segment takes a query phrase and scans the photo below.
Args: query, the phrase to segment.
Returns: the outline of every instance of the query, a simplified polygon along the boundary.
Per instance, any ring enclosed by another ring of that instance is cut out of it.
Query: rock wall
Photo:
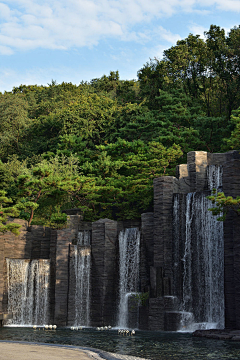
[[[92,263],[91,286],[91,298],[90,317],[92,326],[114,325],[116,321],[117,301],[117,288],[118,284],[116,255],[117,237],[117,222],[109,219],[104,219],[92,223]]]
[[[22,225],[21,234],[17,237],[9,232],[0,236],[0,295],[0,312],[7,312],[7,295],[6,258],[37,259],[51,259],[50,294],[50,304],[51,322],[61,326],[72,326],[74,314],[74,293],[75,285],[70,266],[71,250],[76,241],[78,232],[88,229],[91,233],[91,247],[90,314],[90,326],[116,325],[118,300],[119,275],[118,252],[118,233],[125,228],[137,227],[141,229],[140,281],[138,290],[146,296],[139,308],[139,328],[153,330],[177,330],[179,323],[179,302],[182,296],[182,265],[176,261],[176,257],[183,254],[183,246],[184,236],[179,229],[179,234],[173,233],[173,228],[178,229],[173,218],[174,199],[177,195],[181,200],[188,192],[199,192],[207,190],[207,166],[212,165],[223,165],[223,190],[226,195],[240,196],[240,156],[238,151],[234,151],[223,154],[210,154],[206,152],[197,151],[188,153],[188,163],[177,166],[177,177],[168,176],[154,179],[154,212],[142,214],[141,219],[130,221],[116,221],[105,219],[91,223],[83,222],[78,210],[72,209],[69,213],[68,228],[60,230],[54,230],[39,226],[33,226],[29,229],[25,221],[16,219],[14,221]],[[236,214],[230,212],[224,225],[225,299],[225,315],[226,327],[240,329],[240,221]],[[184,200],[178,211],[182,214],[180,217],[184,223],[185,212]]]
[[[225,222],[224,223],[224,248],[225,276],[224,280],[225,286],[225,322],[226,328],[235,329],[240,329],[240,218],[233,211],[228,214]],[[224,165],[223,180],[223,189],[226,195],[236,197],[240,195],[240,159],[235,157],[239,154],[233,153],[234,157],[227,160],[229,161]]]

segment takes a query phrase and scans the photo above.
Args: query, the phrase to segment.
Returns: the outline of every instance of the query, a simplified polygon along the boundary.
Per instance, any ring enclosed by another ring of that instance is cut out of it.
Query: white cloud
[[[200,4],[202,5],[200,6],[212,6],[212,5],[216,6],[216,8],[221,10],[228,11],[240,12],[240,1],[238,0],[201,0]]]
[[[150,25],[153,20],[171,16],[180,12],[197,12],[204,13],[213,6],[226,11],[240,11],[240,0],[167,0],[74,0],[40,0],[0,0],[0,53],[7,54],[11,51],[22,49],[32,49],[40,47],[48,49],[67,49],[75,47],[89,46],[90,47],[97,44],[103,38],[110,37],[125,41],[133,40],[141,42],[148,41],[148,36],[142,31],[137,32],[133,30],[135,25],[141,24]],[[162,28],[162,38],[170,42],[176,42],[176,36]]]
[[[181,37],[179,34],[175,34],[170,31],[165,29],[161,26],[158,27],[158,32],[161,39],[165,40],[170,43],[175,44],[179,39],[180,41]]]
[[[209,28],[206,28],[198,24],[194,23],[192,23],[189,27],[189,29],[193,35],[200,35],[200,38],[204,39],[205,38],[204,33],[204,32],[209,30]]]
[[[193,23],[189,26],[189,30],[195,35],[200,35],[200,38],[205,39],[205,37],[204,32],[209,30],[209,28],[201,26],[201,25],[194,23]],[[231,27],[222,27],[225,31],[226,36],[234,26],[233,24]]]
[[[0,45],[0,54],[5,55],[12,55],[13,53],[12,49],[10,47],[2,45]]]

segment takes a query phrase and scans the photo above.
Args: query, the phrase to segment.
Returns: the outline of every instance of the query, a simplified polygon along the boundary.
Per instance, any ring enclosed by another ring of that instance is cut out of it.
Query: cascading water
[[[7,321],[7,325],[19,325],[23,326],[30,325],[43,325],[48,323],[49,317],[49,291],[50,269],[50,261],[44,259],[36,260],[12,259],[6,259],[7,265],[8,293],[8,312],[13,312],[13,319]]]
[[[208,189],[212,191],[214,189],[218,190],[217,189],[221,188],[222,184],[222,180],[223,168],[220,164],[220,166],[215,165],[211,165],[207,167],[207,177]]]
[[[129,228],[124,230],[119,233],[119,284],[119,297],[118,318],[117,327],[122,328],[128,328],[128,306],[129,298],[134,295],[138,292],[139,276],[139,270],[140,248],[140,232],[138,228]]]
[[[77,245],[74,246],[74,260],[75,284],[75,319],[74,326],[89,326],[90,300],[90,276],[91,260],[90,237],[90,232],[86,230],[78,233]]]
[[[223,228],[223,223],[218,221],[208,209],[212,207],[212,203],[206,197],[207,193],[190,193],[186,195],[185,212],[185,242],[182,260],[183,276],[182,303],[182,319],[181,330],[193,331],[197,329],[218,328],[224,328],[224,251]],[[221,188],[222,171],[222,167],[212,166],[208,168],[208,182],[210,190]],[[176,223],[178,214],[174,212],[174,223]],[[176,203],[178,198],[174,197]],[[179,205],[174,207],[179,209]]]

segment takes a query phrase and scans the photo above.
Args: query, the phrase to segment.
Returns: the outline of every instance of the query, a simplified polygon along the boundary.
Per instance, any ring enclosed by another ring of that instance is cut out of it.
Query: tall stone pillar
[[[55,269],[55,314],[54,319],[56,324],[60,326],[67,326],[68,304],[68,298],[69,276],[69,248],[73,241],[76,237],[78,229],[78,225],[82,217],[79,215],[70,215],[68,223],[69,228],[57,231],[56,247],[56,251],[55,253],[56,259],[51,259],[51,264],[55,263],[56,268]]]
[[[163,293],[159,296],[167,295],[171,295],[172,264],[172,239],[173,235],[172,226],[172,216],[173,194],[178,192],[178,180],[174,177],[167,176],[154,179],[154,252],[154,266],[157,277],[162,276],[162,290],[158,290]],[[158,278],[156,282],[160,282]]]
[[[173,202],[173,194],[178,192],[179,188],[179,182],[175,177],[165,176],[166,177],[156,178],[153,183],[154,187],[154,214],[153,253],[153,263],[150,269],[150,293],[148,319],[148,326],[149,330],[164,330],[165,304],[165,297],[171,295],[172,295],[172,283],[173,277],[172,264],[173,254],[172,256],[173,236],[172,224],[173,222],[172,210]]]
[[[109,219],[104,219],[92,223],[92,261],[91,284],[91,303],[90,312],[91,326],[115,325],[116,321],[116,296],[118,283],[117,272],[116,250],[117,248],[117,222]]]
[[[154,241],[153,237],[154,233],[154,214],[151,212],[141,214],[141,248],[140,255],[141,253],[140,266],[140,270],[141,292],[146,292],[150,290],[150,269],[154,264]]]
[[[187,154],[187,161],[188,173],[190,185],[190,192],[202,191],[205,189],[206,183],[206,175],[208,163],[208,153],[204,151],[192,151]]]
[[[240,329],[240,216],[231,211],[224,222],[224,263],[225,303],[225,328]],[[223,190],[226,196],[231,196],[235,197],[240,196],[240,159],[233,159],[229,160],[224,164],[223,173]],[[228,152],[227,155],[231,155]]]

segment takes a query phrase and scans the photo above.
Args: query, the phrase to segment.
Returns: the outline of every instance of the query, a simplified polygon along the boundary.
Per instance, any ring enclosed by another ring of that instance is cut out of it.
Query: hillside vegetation
[[[28,220],[30,224],[43,224],[60,228],[66,221],[66,215],[61,210],[75,207],[81,208],[85,220],[94,220],[104,217],[115,219],[129,219],[139,217],[141,213],[152,209],[153,195],[152,178],[165,175],[174,175],[176,165],[185,162],[187,152],[194,150],[202,150],[212,152],[221,152],[239,147],[240,128],[240,27],[234,28],[227,35],[220,27],[212,25],[205,35],[205,40],[191,34],[186,39],[178,41],[176,45],[165,51],[162,60],[152,59],[138,71],[138,80],[120,80],[118,71],[111,71],[109,75],[76,85],[69,83],[58,84],[53,81],[47,86],[30,86],[22,85],[0,95],[0,190],[5,191],[20,211],[20,217]]]

